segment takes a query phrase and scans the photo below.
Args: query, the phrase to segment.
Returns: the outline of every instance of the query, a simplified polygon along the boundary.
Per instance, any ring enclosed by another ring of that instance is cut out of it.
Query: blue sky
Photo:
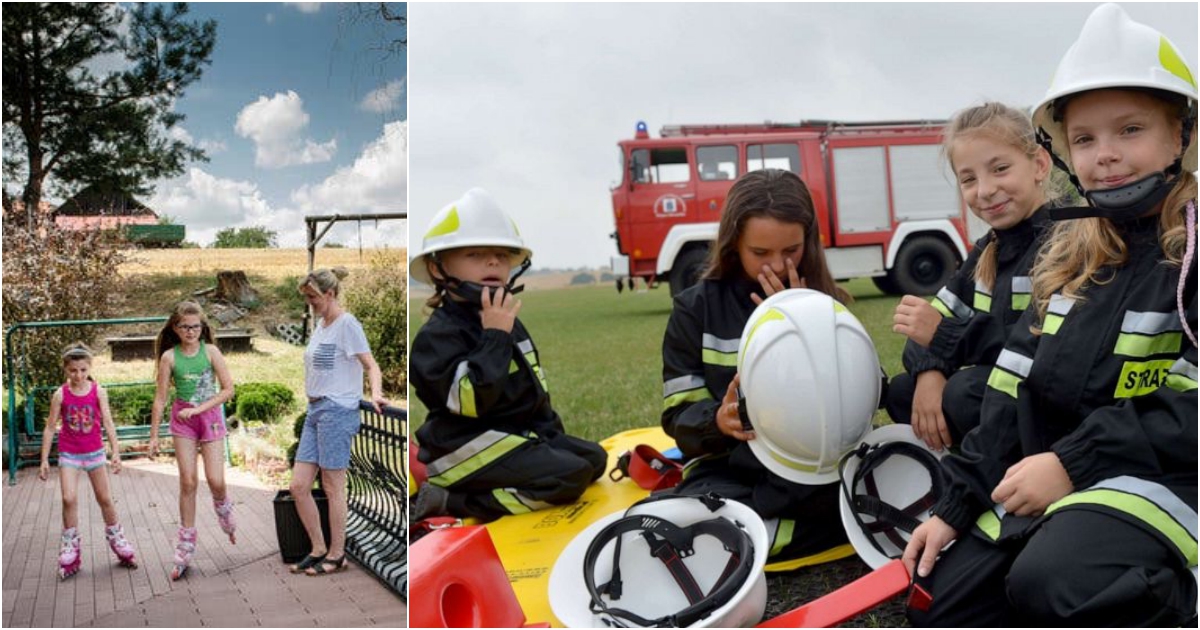
[[[374,48],[398,31],[379,20],[353,22],[348,5],[329,3],[191,3],[192,19],[217,21],[217,41],[211,64],[175,107],[187,117],[172,133],[192,140],[206,150],[211,161],[191,164],[182,176],[157,183],[155,194],[144,201],[161,214],[169,215],[188,226],[188,239],[207,245],[219,228],[260,225],[278,232],[282,246],[302,246],[304,230],[303,215],[319,214],[406,211],[407,164],[406,54],[387,57]],[[363,246],[404,246],[407,231],[400,221],[363,229]],[[332,230],[328,239],[350,245],[357,244],[358,234],[355,225]],[[395,2],[393,9],[403,13],[406,5]]]

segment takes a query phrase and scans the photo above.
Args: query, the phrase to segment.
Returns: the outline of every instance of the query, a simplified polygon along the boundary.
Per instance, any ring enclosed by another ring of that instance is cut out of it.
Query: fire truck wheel
[[[885,294],[894,295],[900,294],[890,275],[881,276],[873,277],[872,280],[876,287]]]
[[[670,272],[669,278],[670,290],[672,298],[696,283],[702,271],[708,255],[707,248],[693,246],[683,251],[675,261]]]
[[[897,291],[902,294],[923,295],[933,295],[948,281],[957,268],[958,261],[954,251],[948,243],[936,236],[918,236],[908,240],[902,247],[896,259],[895,266],[889,272],[888,278]]]

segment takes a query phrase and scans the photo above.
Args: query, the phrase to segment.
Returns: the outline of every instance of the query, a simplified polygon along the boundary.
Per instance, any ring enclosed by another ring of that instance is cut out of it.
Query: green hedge
[[[240,421],[273,421],[281,417],[291,407],[295,400],[295,393],[285,385],[274,382],[248,382],[235,385],[234,395],[226,407],[232,409]]]

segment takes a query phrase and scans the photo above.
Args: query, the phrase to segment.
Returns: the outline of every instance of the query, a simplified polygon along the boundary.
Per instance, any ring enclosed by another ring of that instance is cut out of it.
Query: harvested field
[[[130,259],[120,270],[123,275],[173,274],[178,275],[199,274],[225,269],[238,269],[272,280],[280,280],[292,276],[303,276],[307,270],[307,251],[299,248],[287,249],[149,249],[132,252]],[[363,249],[360,255],[358,248],[321,248],[316,251],[315,267],[344,266],[352,272],[367,269],[373,253],[381,250]]]

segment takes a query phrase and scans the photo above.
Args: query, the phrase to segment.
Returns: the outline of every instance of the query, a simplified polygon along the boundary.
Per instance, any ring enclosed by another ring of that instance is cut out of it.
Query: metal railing
[[[7,403],[8,475],[9,485],[15,485],[18,467],[25,465],[37,465],[40,461],[40,452],[36,459],[22,458],[21,451],[22,447],[40,446],[41,434],[35,430],[35,395],[58,387],[43,385],[31,386],[24,359],[14,347],[14,336],[23,330],[83,326],[102,326],[122,324],[161,323],[168,321],[166,316],[109,319],[73,320],[31,322],[16,323],[6,328],[4,342],[4,382]],[[23,393],[25,403],[19,421],[16,400],[18,389]],[[106,387],[138,385],[152,382],[105,384]],[[123,432],[118,427],[118,436]]]
[[[347,473],[347,551],[358,563],[372,572],[390,588],[403,598],[407,595],[407,522],[406,514],[407,482],[405,465],[407,461],[407,413],[403,409],[387,406],[380,415],[369,402],[360,402],[361,427],[352,447],[350,464]]]

